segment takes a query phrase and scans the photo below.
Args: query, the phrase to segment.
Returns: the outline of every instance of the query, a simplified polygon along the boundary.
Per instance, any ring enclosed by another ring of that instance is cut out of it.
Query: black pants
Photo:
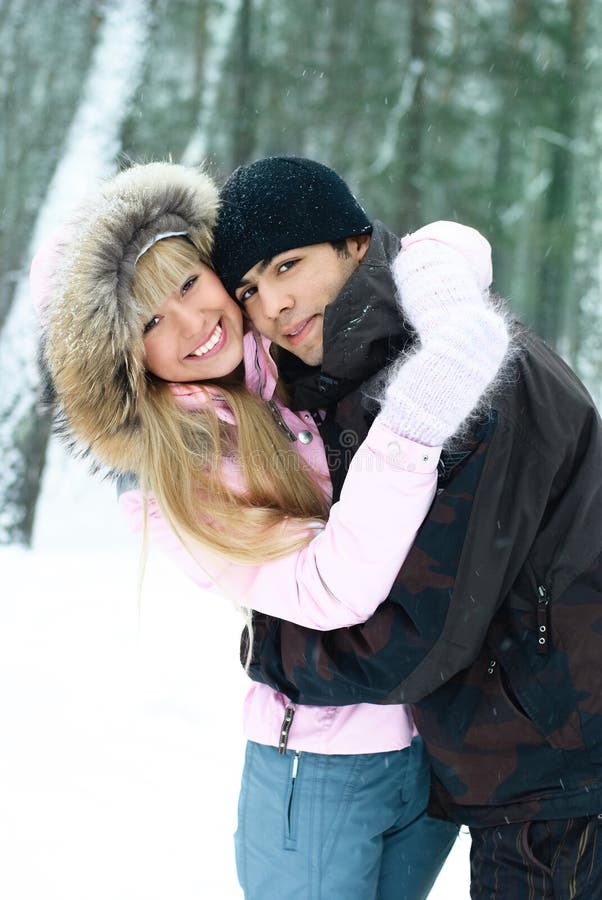
[[[602,900],[602,814],[595,816],[562,820],[535,821],[471,830],[471,900]]]

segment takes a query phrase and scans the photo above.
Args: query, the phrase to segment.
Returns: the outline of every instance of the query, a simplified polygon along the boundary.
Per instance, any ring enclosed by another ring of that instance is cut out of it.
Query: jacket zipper
[[[254,366],[258,376],[259,388],[259,395],[263,400],[263,394],[265,386],[263,376],[262,370],[259,359],[259,349],[255,342]]]
[[[288,740],[290,730],[295,713],[295,708],[292,704],[286,706],[283,721],[281,726],[278,743],[278,751],[280,755],[284,755],[286,751]],[[294,774],[296,775],[296,769]]]
[[[291,429],[287,425],[278,408],[276,402],[272,400],[273,401],[268,401],[268,405],[272,413],[274,419],[279,428],[280,428],[288,439],[292,442],[296,441],[297,437]]]
[[[537,654],[542,655],[548,654],[549,649],[549,607],[550,599],[546,588],[542,585],[538,585],[537,589],[538,595],[537,612],[536,619],[537,623],[538,639]]]
[[[276,401],[270,399],[267,403],[278,426],[292,443],[298,438],[287,425],[277,405]],[[259,351],[257,347],[255,349],[254,364],[258,376],[260,388],[259,394],[263,399],[263,394],[265,386],[263,375],[259,359]]]

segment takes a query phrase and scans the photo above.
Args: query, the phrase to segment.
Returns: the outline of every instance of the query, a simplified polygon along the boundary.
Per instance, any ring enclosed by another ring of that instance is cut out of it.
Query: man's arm
[[[440,490],[387,600],[366,624],[319,635],[272,619],[258,619],[250,677],[269,683],[298,702],[319,705],[344,705],[361,702],[382,703],[419,702],[472,663],[483,648],[494,616],[502,643],[507,636],[504,601],[511,596],[527,614],[526,627],[536,628],[537,587],[526,572],[536,569],[555,598],[584,574],[600,552],[600,537],[602,424],[591,400],[573,374],[542,341],[522,337],[526,347],[518,356],[513,378],[502,388],[505,402],[484,426],[477,445],[466,459],[441,459],[446,466]],[[538,407],[530,405],[535,391]],[[524,584],[529,583],[532,591],[525,593]]]

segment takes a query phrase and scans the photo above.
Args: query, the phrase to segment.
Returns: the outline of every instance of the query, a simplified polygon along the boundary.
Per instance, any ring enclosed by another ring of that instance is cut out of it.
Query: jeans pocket
[[[551,876],[552,872],[551,866],[536,856],[532,844],[529,838],[531,829],[536,825],[541,829],[545,827],[545,823],[541,823],[525,822],[520,831],[519,838],[521,852],[525,860],[529,866],[543,873],[548,876]]]

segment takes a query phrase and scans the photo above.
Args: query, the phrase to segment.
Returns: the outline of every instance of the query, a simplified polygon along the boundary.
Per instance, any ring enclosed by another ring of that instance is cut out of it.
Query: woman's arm
[[[353,625],[366,620],[386,597],[433,499],[437,478],[436,471],[441,448],[426,447],[398,436],[377,419],[354,457],[339,501],[333,505],[328,521],[305,547],[280,559],[255,566],[245,566],[229,562],[198,543],[190,543],[190,553],[181,543],[165,520],[153,498],[149,500],[148,530],[151,541],[161,547],[203,588],[219,587],[239,605],[318,630],[326,630]],[[120,504],[137,532],[143,528],[142,496],[136,488],[121,494]]]

